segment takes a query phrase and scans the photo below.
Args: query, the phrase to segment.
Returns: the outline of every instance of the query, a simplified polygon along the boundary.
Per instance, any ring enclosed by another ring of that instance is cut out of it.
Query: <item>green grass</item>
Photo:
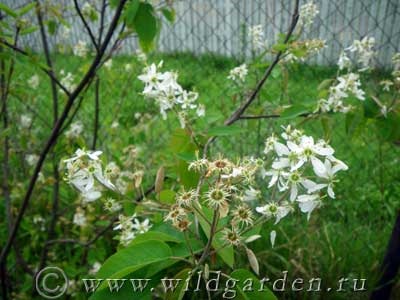
[[[254,243],[253,249],[260,261],[261,274],[274,278],[281,276],[281,270],[287,270],[290,278],[321,277],[325,287],[334,287],[340,277],[357,278],[367,278],[367,287],[372,289],[387,242],[398,206],[398,196],[400,191],[399,151],[390,145],[383,144],[373,132],[356,135],[346,135],[344,116],[331,117],[331,144],[336,150],[336,156],[347,163],[350,169],[339,176],[341,180],[336,189],[337,199],[331,201],[313,214],[309,223],[304,215],[296,214],[283,220],[277,228],[278,237],[274,250],[268,242],[271,227],[266,226],[262,231],[265,238]],[[117,159],[128,144],[138,145],[142,150],[142,162],[146,167],[145,182],[150,184],[160,163],[169,159],[164,150],[169,143],[173,129],[179,126],[175,117],[171,114],[166,121],[160,120],[157,107],[140,95],[142,84],[135,78],[143,66],[130,56],[121,56],[113,59],[112,71],[101,70],[100,127],[98,148],[104,150],[110,158]],[[184,88],[197,90],[200,95],[200,101],[206,104],[209,121],[196,120],[194,127],[196,131],[205,133],[207,129],[220,125],[240,103],[240,97],[232,98],[232,86],[226,79],[230,69],[240,63],[231,59],[209,55],[198,57],[185,53],[181,54],[155,55],[150,61],[164,60],[164,70],[173,69],[179,72],[179,81]],[[267,114],[274,113],[278,103],[285,104],[316,100],[318,86],[321,81],[335,75],[336,69],[327,67],[300,66],[289,71],[288,95],[281,97],[281,73],[277,73],[268,80],[260,96],[246,114]],[[49,132],[46,122],[51,124],[52,108],[49,85],[46,78],[42,76],[39,91],[23,90],[24,81],[34,74],[30,65],[17,64],[16,72],[18,80],[14,89],[21,89],[22,96],[10,98],[10,110],[12,117],[18,118],[27,103],[43,116],[44,121],[37,119],[34,124],[37,137],[32,143],[34,151],[38,149]],[[220,137],[212,148],[214,154],[220,152],[229,157],[262,154],[264,138],[287,122],[280,120],[262,120],[240,121],[238,125],[245,129],[245,133],[232,137]],[[84,123],[86,144],[90,146],[94,111],[94,97],[92,88],[87,94],[76,117]],[[280,299],[358,299],[364,299],[367,295],[329,292],[320,293],[292,292],[278,295]],[[78,69],[88,67],[75,57],[57,55],[56,69],[74,72]],[[326,135],[318,118],[303,124],[307,134],[319,137]],[[71,193],[63,191],[62,205],[69,215],[73,213]],[[13,138],[23,148],[28,145],[29,137],[19,137],[17,125],[13,124]],[[72,152],[75,145],[57,148],[58,154],[66,156]],[[135,66],[131,74],[126,74],[122,65],[129,62]],[[146,120],[134,118],[136,112],[151,114]],[[251,75],[246,84],[250,89],[259,75]],[[237,267],[248,267],[244,256],[237,260]],[[40,198],[36,203],[48,209],[49,201]],[[30,171],[26,170],[24,174],[19,174],[19,181],[25,186],[24,176]],[[116,130],[109,127],[113,121],[118,121],[120,125]],[[15,154],[12,164],[18,165],[20,157]],[[30,208],[30,213],[34,213],[40,209],[36,206]],[[291,120],[292,125],[302,123],[300,119]],[[65,99],[61,97],[59,103],[61,107]],[[106,249],[104,255],[111,251]]]

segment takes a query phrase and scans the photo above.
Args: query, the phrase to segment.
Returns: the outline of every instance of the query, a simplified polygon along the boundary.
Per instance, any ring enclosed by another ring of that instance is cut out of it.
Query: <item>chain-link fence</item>
[[[276,40],[279,33],[284,32],[289,24],[295,1],[289,0],[276,1],[254,0],[250,1],[236,0],[185,0],[175,2],[176,20],[172,25],[165,21],[159,40],[158,47],[159,52],[177,52],[188,51],[196,54],[213,53],[232,57],[242,57],[251,53],[246,33],[247,29],[252,25],[262,24],[268,44],[272,45]],[[328,47],[317,56],[312,58],[309,62],[319,64],[332,64],[336,63],[340,51],[351,44],[354,39],[359,39],[367,35],[375,38],[378,52],[376,60],[378,66],[388,66],[392,55],[400,50],[400,2],[396,0],[334,0],[319,0],[315,2],[319,9],[319,13],[313,25],[305,34],[306,38],[317,38],[325,40]],[[67,20],[71,26],[72,35],[67,40],[63,40],[61,35],[56,35],[51,38],[51,44],[66,43],[73,45],[79,40],[86,39],[82,35],[82,24],[76,16],[67,16]],[[31,35],[21,40],[34,49],[40,49],[40,40],[38,35]],[[121,53],[132,53],[137,47],[136,39],[131,39],[123,44]],[[16,7],[24,4],[25,0],[7,0],[4,2],[12,7]],[[72,5],[72,1],[61,0],[52,2],[65,6]],[[111,15],[107,14],[106,19],[110,20]]]

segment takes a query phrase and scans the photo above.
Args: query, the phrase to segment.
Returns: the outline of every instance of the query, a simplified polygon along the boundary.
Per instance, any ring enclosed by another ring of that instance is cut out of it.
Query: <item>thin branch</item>
[[[271,74],[273,70],[280,60],[281,56],[284,52],[280,51],[276,54],[275,58],[271,64],[267,69],[261,79],[257,84],[255,88],[244,103],[225,121],[225,125],[230,125],[237,121],[250,105],[256,98],[264,84]],[[288,31],[285,38],[284,43],[285,45],[289,41],[293,33],[298,21],[299,15],[299,0],[296,0],[295,5],[294,11],[292,16],[292,20]]]
[[[245,119],[249,120],[260,119],[270,119],[279,118],[282,116],[279,114],[272,114],[270,115],[243,115],[238,118],[241,119]],[[302,113],[304,114],[299,114],[298,117],[308,117],[314,115],[316,115],[316,113]]]
[[[48,75],[67,96],[70,97],[71,95],[70,91],[65,88],[65,87],[49,70],[41,66],[39,68]],[[0,46],[1,44],[11,49],[17,53],[18,53],[29,58],[31,58],[30,54],[24,50],[16,46],[11,44],[5,40],[4,39],[0,39]]]
[[[99,52],[94,59],[89,69],[74,91],[69,96],[67,102],[61,115],[57,121],[41,153],[32,176],[30,180],[29,185],[13,227],[8,239],[1,253],[0,260],[0,265],[4,265],[10,250],[10,248],[15,239],[24,214],[31,198],[35,185],[44,162],[50,150],[57,140],[58,134],[70,111],[75,100],[93,77],[95,75],[100,62],[117,26],[124,6],[127,0],[121,0],[117,8],[114,16]]]
[[[94,121],[93,135],[92,150],[95,150],[98,136],[99,128],[99,107],[100,87],[100,78],[98,77],[96,77],[95,82],[95,96],[94,98],[95,102]]]
[[[86,30],[87,31],[92,43],[95,48],[97,53],[99,53],[100,50],[98,44],[94,35],[90,27],[82,13],[79,7],[77,0],[74,0],[74,5],[77,12]]]

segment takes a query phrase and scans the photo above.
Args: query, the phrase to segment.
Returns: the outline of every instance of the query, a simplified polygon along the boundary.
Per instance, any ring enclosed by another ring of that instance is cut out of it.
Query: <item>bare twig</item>
[[[66,104],[60,117],[57,121],[40,155],[32,176],[29,183],[27,191],[23,199],[21,207],[18,214],[11,232],[5,245],[2,250],[0,258],[0,265],[4,265],[9,253],[11,245],[12,245],[15,239],[23,216],[30,201],[35,184],[44,162],[50,150],[57,140],[58,134],[70,111],[75,100],[95,75],[100,62],[117,26],[124,6],[127,0],[121,0],[115,11],[115,14],[112,20],[107,33],[103,42],[89,69],[76,88],[69,96]]]
[[[77,0],[72,1],[74,2],[75,9],[77,12],[89,36],[91,41],[97,52],[98,54],[100,50],[98,44],[94,35],[89,25],[86,20],[81,11],[78,3]]]

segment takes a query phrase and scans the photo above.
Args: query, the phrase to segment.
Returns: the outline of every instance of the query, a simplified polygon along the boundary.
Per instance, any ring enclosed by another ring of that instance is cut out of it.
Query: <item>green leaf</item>
[[[174,23],[175,21],[175,16],[176,16],[175,12],[173,8],[162,8],[161,11],[166,19],[171,23]]]
[[[283,52],[287,50],[288,48],[288,44],[280,43],[282,44],[277,44],[273,45],[272,49],[279,52]]]
[[[190,135],[185,131],[181,129],[177,129],[173,134],[169,146],[170,150],[172,151],[177,158],[180,158],[178,154],[186,153],[186,156],[190,154],[194,156],[197,149],[196,145],[192,141]],[[196,186],[200,175],[193,171],[188,171],[188,164],[186,160],[178,159],[177,160],[174,168],[178,176],[181,183],[187,188],[192,188]]]
[[[162,232],[153,231],[149,231],[147,232],[136,236],[136,238],[129,244],[129,248],[130,247],[136,244],[142,243],[147,241],[154,240],[164,242],[171,242],[178,243],[182,242],[182,241],[175,237]]]
[[[364,116],[367,118],[373,118],[377,117],[380,113],[380,108],[378,104],[372,99],[369,97],[367,97],[363,102],[364,112]]]
[[[35,1],[30,3],[24,6],[17,11],[18,16],[20,17],[26,14],[33,9],[36,5]]]
[[[0,11],[2,11],[6,13],[8,15],[14,18],[15,18],[19,15],[18,14],[17,12],[13,10],[5,4],[1,3],[0,4]]]
[[[175,197],[176,193],[174,191],[170,190],[162,190],[159,195],[159,201],[163,203],[170,204],[174,204],[175,202]]]
[[[140,1],[138,0],[131,0],[126,6],[123,16],[127,25],[129,28],[133,28],[134,27],[136,15],[139,7]]]
[[[334,81],[334,79],[326,79],[324,80],[318,85],[317,90],[319,91],[324,90],[330,87],[331,85]]]
[[[386,118],[383,117],[378,119],[377,118],[376,125],[378,129],[378,132],[381,137],[382,138],[388,142],[399,142],[400,140],[400,118],[399,114],[393,113],[389,113]]]
[[[303,114],[309,113],[311,109],[301,104],[295,104],[284,110],[282,114],[281,115],[281,119],[291,119]]]
[[[130,273],[140,269],[150,264],[163,261],[172,256],[172,252],[169,246],[163,242],[159,241],[151,240],[131,245],[119,251],[107,259],[97,274],[96,278],[112,278],[116,279],[121,278]],[[101,289],[106,287],[106,283],[104,283],[98,288]]]
[[[145,52],[149,52],[153,47],[155,39],[159,31],[159,24],[158,20],[155,15],[154,10],[151,4],[147,3],[140,2],[135,18],[133,21],[133,28],[137,34],[139,39],[139,42],[142,48]]]
[[[222,239],[223,234],[220,230],[219,232],[215,234],[214,239],[213,237],[212,245],[215,249],[219,249],[217,253],[222,259],[229,267],[233,268],[234,260],[234,256],[233,247],[231,246],[226,246],[223,248],[221,247],[225,244],[224,243]],[[195,213],[203,230],[207,237],[208,239],[210,235],[210,227],[209,223],[204,220],[202,216],[200,216],[195,210]],[[211,223],[213,211],[204,207],[201,208],[201,209],[208,220]]]
[[[208,130],[208,134],[211,136],[228,136],[238,134],[245,132],[245,129],[238,126],[237,126],[231,125],[233,126],[221,126],[212,128]]]
[[[21,36],[22,35],[26,35],[34,32],[38,30],[40,28],[37,26],[32,26],[25,28],[20,31]]]
[[[186,269],[181,270],[178,274],[174,276],[174,279],[179,279],[181,280],[179,284],[175,290],[172,293],[168,292],[165,296],[165,300],[182,300],[185,293],[185,283],[189,276],[189,272],[192,270],[188,268],[184,268]]]
[[[58,28],[58,23],[54,20],[50,19],[52,20],[48,20],[47,23],[48,33],[49,31],[50,35],[54,35],[56,32],[57,26]]]
[[[263,287],[263,291],[259,291],[261,285],[260,280],[249,271],[244,269],[238,269],[231,273],[230,276],[232,278],[238,280],[237,284],[235,288],[238,294],[238,297],[234,299],[253,300],[257,300],[261,299],[266,300],[277,300],[276,296],[267,288],[265,282]],[[250,291],[250,284],[252,285],[252,289]]]

